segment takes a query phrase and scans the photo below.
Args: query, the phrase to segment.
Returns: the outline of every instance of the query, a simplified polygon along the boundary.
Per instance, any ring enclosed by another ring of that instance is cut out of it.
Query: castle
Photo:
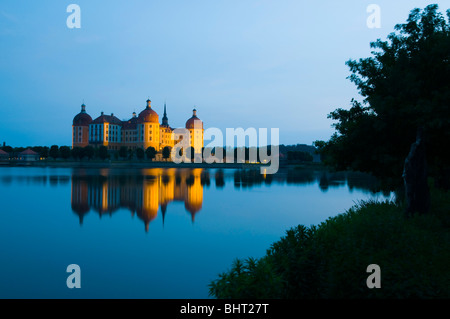
[[[152,146],[157,152],[161,151],[166,147],[173,148],[177,142],[173,137],[174,128],[169,125],[166,110],[166,105],[164,105],[164,112],[161,124],[159,122],[159,116],[152,108],[150,99],[148,99],[145,109],[140,112],[138,117],[134,111],[131,119],[122,121],[112,114],[106,116],[102,111],[100,116],[93,120],[86,110],[84,103],[81,106],[81,112],[74,117],[72,128],[72,148],[77,147],[85,147],[89,145],[95,147],[104,146],[111,151],[117,151],[123,146],[133,150],[140,148],[144,150]],[[190,132],[190,140],[189,145],[193,147],[196,153],[201,151],[204,145],[204,135],[203,122],[196,116],[196,109],[194,109],[192,117],[188,119],[185,125],[186,130]]]

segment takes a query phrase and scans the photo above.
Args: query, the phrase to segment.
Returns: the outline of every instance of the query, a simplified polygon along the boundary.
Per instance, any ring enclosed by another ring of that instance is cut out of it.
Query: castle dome
[[[189,129],[203,129],[203,122],[197,117],[196,113],[196,109],[193,109],[193,116],[189,119],[187,120],[186,124],[186,128]]]
[[[157,113],[151,108],[151,100],[147,100],[147,107],[141,112],[140,113],[138,117],[138,122],[141,123],[148,122],[155,123],[159,123],[159,117]]]
[[[82,108],[80,113],[75,116],[73,120],[73,126],[89,126],[89,125],[92,121],[92,119],[90,115],[86,113],[85,107],[87,107],[83,104],[82,103],[81,108]]]

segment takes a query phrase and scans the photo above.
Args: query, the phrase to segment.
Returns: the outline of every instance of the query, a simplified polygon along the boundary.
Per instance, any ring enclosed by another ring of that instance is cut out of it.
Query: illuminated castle
[[[159,122],[159,115],[151,108],[151,100],[147,100],[147,104],[144,110],[140,112],[138,117],[134,111],[131,119],[123,121],[117,118],[114,114],[106,115],[102,112],[100,116],[93,120],[87,112],[84,104],[81,105],[81,112],[74,117],[72,128],[72,147],[84,147],[90,145],[95,147],[106,146],[110,151],[118,150],[123,146],[133,149],[141,148],[145,150],[150,147],[154,147],[156,151],[161,151],[165,146],[172,147],[178,142],[173,139],[173,135],[174,128],[169,126],[166,110],[166,105],[164,105],[164,112],[161,124]],[[204,135],[203,122],[196,116],[196,109],[194,108],[192,117],[187,120],[185,127],[190,132],[190,146],[194,147],[195,152],[200,152],[204,144],[203,133]]]

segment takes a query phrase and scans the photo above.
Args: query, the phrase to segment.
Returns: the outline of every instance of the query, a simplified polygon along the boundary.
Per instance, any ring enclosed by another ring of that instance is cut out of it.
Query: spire
[[[162,125],[169,126],[168,121],[168,119],[166,111],[166,103],[164,103],[164,112],[162,120]]]
[[[81,113],[86,113],[86,108],[85,110],[86,106],[84,103],[84,99],[83,101],[83,104],[81,106]]]
[[[165,217],[167,208],[167,203],[162,205],[161,206],[162,218],[163,228],[164,226]]]

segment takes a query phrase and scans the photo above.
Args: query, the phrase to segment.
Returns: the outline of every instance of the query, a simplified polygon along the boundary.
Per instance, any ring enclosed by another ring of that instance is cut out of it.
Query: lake
[[[383,200],[391,195],[376,192],[376,180],[360,173],[331,173],[323,170],[303,169],[281,169],[276,175],[260,175],[259,170],[209,169],[90,169],[74,168],[0,167],[0,298],[208,298],[208,284],[220,273],[228,270],[235,258],[259,257],[290,228],[299,224],[309,225],[321,223],[329,217],[342,213],[360,200],[375,199]],[[78,264],[81,270],[81,289],[69,289],[65,283],[69,274],[66,270],[69,264]]]

